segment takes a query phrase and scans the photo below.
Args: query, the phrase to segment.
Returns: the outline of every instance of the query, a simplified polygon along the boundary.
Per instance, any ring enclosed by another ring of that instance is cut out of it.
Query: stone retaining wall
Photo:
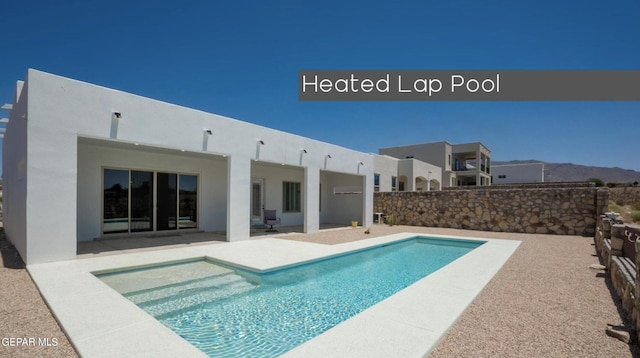
[[[640,227],[632,225],[626,225],[617,217],[610,217],[603,214],[598,223],[594,239],[597,253],[609,273],[613,288],[620,300],[623,308],[631,320],[636,333],[637,342],[640,342],[640,276],[638,272],[638,264],[640,260],[638,253],[640,245]],[[624,245],[633,241],[633,252],[624,252]]]
[[[609,199],[617,204],[622,205],[627,205],[640,204],[640,187],[616,187],[609,189]]]
[[[488,188],[482,189],[420,192],[386,192],[374,193],[374,212],[383,213],[387,219],[396,220],[398,224],[418,226],[441,227],[489,231],[595,236],[596,220],[607,206],[607,189],[587,188],[517,189],[492,189]]]

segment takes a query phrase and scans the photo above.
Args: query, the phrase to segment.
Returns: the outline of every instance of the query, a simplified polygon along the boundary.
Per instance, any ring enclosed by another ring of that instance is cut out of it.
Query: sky
[[[491,150],[492,161],[537,159],[543,161],[640,170],[640,102],[525,101],[298,101],[298,71],[307,70],[640,70],[640,2],[635,0],[583,1],[380,1],[352,2],[327,0],[321,1],[123,1],[119,0],[37,1],[9,1],[0,6],[0,103],[11,103],[16,80],[24,80],[28,67],[39,70],[265,126],[365,152],[377,153],[379,148],[445,140],[451,143],[482,142]]]

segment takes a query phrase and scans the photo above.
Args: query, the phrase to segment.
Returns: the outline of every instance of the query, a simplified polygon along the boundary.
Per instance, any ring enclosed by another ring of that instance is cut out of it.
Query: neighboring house
[[[445,141],[403,146],[383,148],[379,148],[379,154],[386,155],[397,158],[413,158],[433,165],[442,168],[442,187],[473,185],[476,186],[486,186],[491,185],[491,153],[489,149],[480,142],[457,144],[451,144]]]
[[[442,169],[434,165],[415,159],[400,159],[385,155],[372,154],[374,158],[374,191],[386,192],[393,191],[417,191],[440,190],[442,181]]]
[[[515,164],[494,165],[492,168],[492,184],[534,183],[540,183],[544,182],[544,163],[541,162],[537,163]]]
[[[225,231],[228,242],[248,239],[252,225],[262,223],[263,209],[276,209],[283,225],[303,225],[304,232],[316,232],[323,223],[347,224],[355,220],[369,227],[373,217],[373,157],[368,154],[268,128],[30,69],[25,81],[18,82],[10,111],[3,145],[4,225],[6,234],[27,264],[75,259],[77,242],[103,237],[141,233],[196,231]]]

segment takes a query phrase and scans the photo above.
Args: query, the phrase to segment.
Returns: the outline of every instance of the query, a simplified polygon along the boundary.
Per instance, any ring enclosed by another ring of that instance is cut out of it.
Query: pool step
[[[213,276],[178,284],[152,290],[143,290],[124,294],[127,298],[156,318],[167,314],[228,297],[251,290],[259,286],[256,284],[252,283],[242,276],[232,272]]]

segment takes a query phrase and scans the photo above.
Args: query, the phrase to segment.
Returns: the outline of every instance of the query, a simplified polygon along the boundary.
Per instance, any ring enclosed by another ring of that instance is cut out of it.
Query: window
[[[391,181],[392,191],[398,191],[397,182],[397,178],[398,177],[392,176]]]
[[[506,175],[499,175],[498,178],[501,179],[506,179]]]
[[[449,154],[448,157],[448,165],[451,166],[451,154]]]
[[[301,212],[301,184],[294,182],[283,182],[283,212]]]
[[[379,192],[380,190],[380,174],[375,174],[374,172],[374,192]]]

